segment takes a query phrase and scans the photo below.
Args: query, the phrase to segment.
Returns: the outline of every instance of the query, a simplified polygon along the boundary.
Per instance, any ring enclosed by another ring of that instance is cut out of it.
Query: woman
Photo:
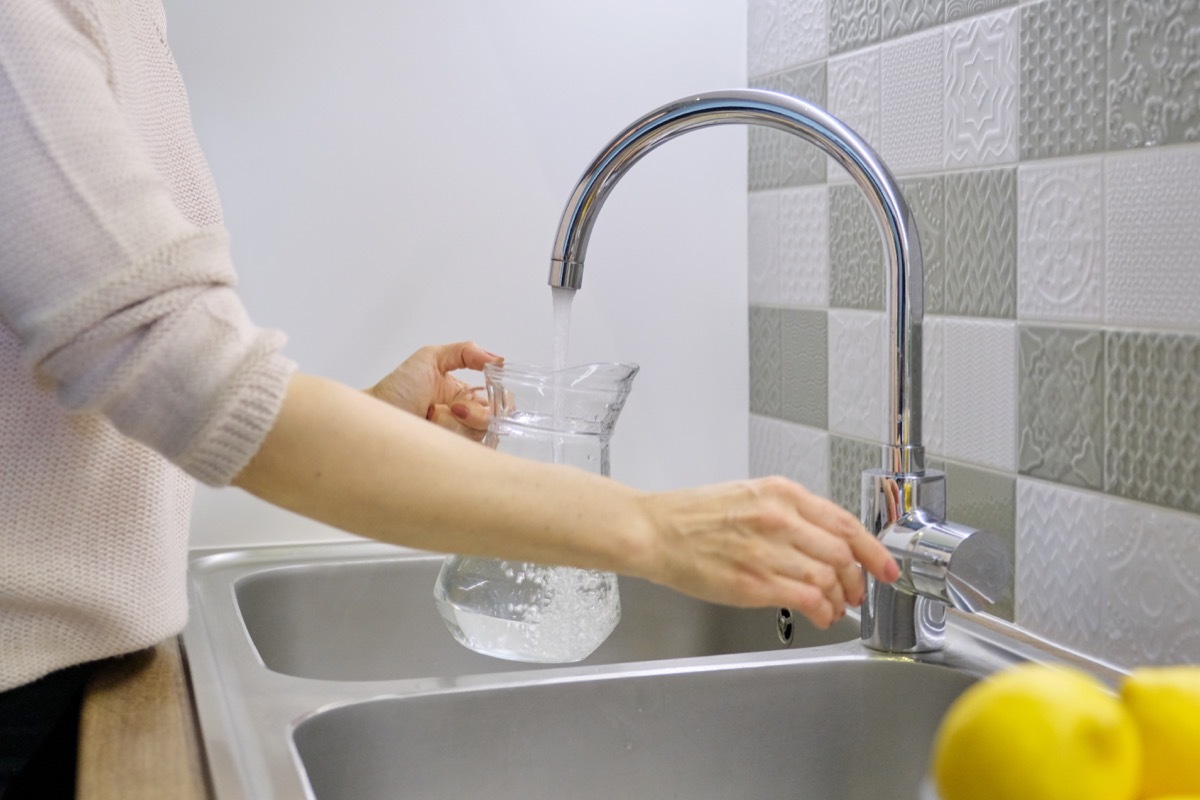
[[[826,627],[864,597],[861,565],[882,580],[894,580],[898,569],[883,547],[846,512],[781,478],[648,494],[580,470],[519,460],[476,445],[487,411],[451,373],[498,359],[470,342],[422,349],[367,393],[300,372],[282,354],[283,336],[253,326],[233,289],[234,276],[215,188],[192,130],[184,89],[168,49],[160,0],[4,0],[0,14],[0,553],[0,785],[33,786],[30,775],[71,742],[77,700],[88,663],[145,648],[179,632],[185,621],[186,539],[192,481],[241,487],[264,500],[354,533],[413,547],[602,569],[644,577],[708,600],[746,606],[787,605]]]

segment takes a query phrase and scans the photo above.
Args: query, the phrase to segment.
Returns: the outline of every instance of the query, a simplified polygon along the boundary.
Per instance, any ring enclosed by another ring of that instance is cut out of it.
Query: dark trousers
[[[79,715],[86,682],[92,669],[91,663],[60,670],[28,684],[0,693],[0,800],[69,800],[74,797]]]

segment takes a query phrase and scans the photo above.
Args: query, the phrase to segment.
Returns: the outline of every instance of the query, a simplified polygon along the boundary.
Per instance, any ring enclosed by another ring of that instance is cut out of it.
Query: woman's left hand
[[[446,345],[427,346],[420,349],[374,386],[365,391],[371,395],[401,409],[425,418],[443,427],[477,441],[482,440],[488,426],[489,408],[482,387],[472,387],[449,373],[462,369],[481,370],[488,363],[499,362],[504,359],[483,349],[473,342],[459,342]]]

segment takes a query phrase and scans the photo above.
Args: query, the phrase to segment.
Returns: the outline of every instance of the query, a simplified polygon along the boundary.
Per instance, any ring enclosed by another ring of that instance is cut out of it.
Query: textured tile
[[[828,54],[827,13],[827,0],[748,0],[747,33],[748,75],[755,77],[782,70],[824,57]]]
[[[1200,664],[1200,517],[1110,498],[1105,500],[1102,558],[1109,571],[1103,599],[1102,655],[1123,666],[1132,667],[1147,664]]]
[[[1100,152],[1105,146],[1107,43],[1107,0],[1049,0],[1021,6],[1020,31],[1020,154],[1022,159],[1056,157]]]
[[[1200,226],[1196,209],[1200,208],[1200,148],[1178,148],[1106,156],[1105,161],[1106,215],[1105,322],[1136,326],[1157,327],[1179,326],[1188,330],[1200,331],[1200,274],[1195,257],[1200,251]]]
[[[828,65],[828,111],[847,125],[872,147],[877,147],[881,139],[880,80],[880,55],[878,47],[871,47],[848,55],[829,59]],[[828,175],[831,181],[838,180],[848,182],[852,180],[847,172],[831,158],[828,167]]]
[[[829,393],[828,414],[830,431],[870,440],[882,442],[885,428],[885,385],[886,377],[884,357],[887,330],[886,317],[882,312],[831,310],[829,314]]]
[[[951,174],[946,176],[946,264],[944,309],[948,314],[1013,318],[1016,312],[1017,202],[1015,167]]]
[[[782,354],[781,309],[749,306],[749,388],[750,412],[779,418],[782,410]]]
[[[1018,169],[1018,318],[1029,319],[1101,322],[1103,317],[1104,231],[1103,166],[1099,157],[1085,159],[1024,164]]]
[[[1092,489],[1103,489],[1104,415],[1104,353],[1103,334],[1099,331],[1022,327],[1019,334],[1018,417],[1019,443],[1019,471],[1023,474]]]
[[[1110,0],[1108,59],[1108,140],[1111,148],[1127,148],[1175,143],[1200,141],[1200,5],[1194,0],[1147,2],[1143,0]]]
[[[827,312],[822,310],[794,309],[781,309],[782,361],[781,377],[782,387],[781,419],[821,428],[827,427],[828,377],[828,345]]]
[[[822,497],[829,497],[829,434],[825,431],[770,418],[750,415],[750,453],[751,477],[781,475],[796,481]]]
[[[1019,44],[1015,9],[952,25],[946,29],[945,110],[946,167],[989,165],[1014,162],[1018,153],[1018,118],[1017,101],[1019,89]]]
[[[940,175],[924,178],[910,178],[899,181],[901,190],[916,222],[923,257],[924,273],[924,310],[926,314],[942,313],[944,309],[946,220],[944,179]]]
[[[1016,5],[1017,0],[946,0],[945,18],[947,22],[951,22],[968,17],[989,12],[1008,6]],[[1053,0],[1057,2],[1062,0]]]
[[[880,37],[880,0],[829,0],[829,49],[831,54],[854,49],[878,42]]]
[[[781,441],[777,428],[784,423],[773,418],[751,413],[748,422],[748,451],[749,477],[756,478],[779,474],[781,461]]]
[[[749,303],[759,305],[780,303],[781,279],[780,214],[781,206],[780,193],[776,191],[749,192],[748,201],[748,262],[747,266]]]
[[[1106,333],[1107,429],[1105,459],[1105,490],[1112,494],[1200,514],[1200,336],[1157,333],[1110,331]]]
[[[898,37],[936,26],[943,22],[945,14],[945,0],[883,0],[882,11],[882,37],[886,39]]]
[[[878,468],[881,464],[881,445],[831,435],[829,439],[830,481],[830,499],[858,517],[861,512],[861,475],[864,470]]]
[[[947,517],[955,522],[988,531],[998,536],[1005,542],[1010,559],[1015,560],[1016,516],[1016,479],[1014,475],[980,469],[951,462],[946,464]],[[1013,619],[1014,597],[1013,584],[1007,586],[1007,592],[988,612],[1009,620]]]
[[[1104,499],[1100,495],[1022,478],[1017,483],[1016,611],[1015,620],[1020,626],[1043,635],[1051,640],[1090,654],[1097,654],[1104,624],[1104,579],[1107,572],[1101,545],[1101,523]]]
[[[945,409],[945,439],[944,454],[947,458],[1012,472],[1016,472],[1016,374],[1017,342],[1015,322],[947,318],[944,325]]]
[[[944,42],[941,30],[934,30],[883,44],[881,48],[880,76],[881,88],[881,137],[876,149],[889,168],[896,174],[941,170],[945,160],[945,137],[943,122],[946,103],[944,92]]]
[[[750,127],[748,133],[748,182],[750,191],[820,183],[824,183],[826,175],[826,156],[820,149],[791,134],[757,125]],[[826,103],[826,65],[822,62],[753,81],[750,86],[791,95],[823,107]]]
[[[807,186],[783,190],[780,197],[779,239],[780,245],[780,301],[783,305],[826,307],[829,302],[828,277],[829,273],[828,210],[827,190],[825,186]]]
[[[944,320],[939,317],[925,316],[923,323],[922,415],[922,442],[928,454],[944,454],[945,377],[944,358],[945,339],[944,334]]]
[[[884,260],[881,235],[863,192],[855,184],[839,185],[828,187],[829,207],[829,300],[831,307],[877,310],[884,310]]]

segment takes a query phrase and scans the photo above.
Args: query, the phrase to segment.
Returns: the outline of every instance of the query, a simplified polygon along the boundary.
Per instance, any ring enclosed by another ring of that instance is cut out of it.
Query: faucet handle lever
[[[972,612],[984,610],[1008,594],[1012,576],[1012,561],[1000,537],[992,533],[941,519],[930,512],[917,508],[900,517],[879,534],[880,539],[896,559],[901,571],[900,577],[893,586],[900,591],[942,601],[960,610]]]

